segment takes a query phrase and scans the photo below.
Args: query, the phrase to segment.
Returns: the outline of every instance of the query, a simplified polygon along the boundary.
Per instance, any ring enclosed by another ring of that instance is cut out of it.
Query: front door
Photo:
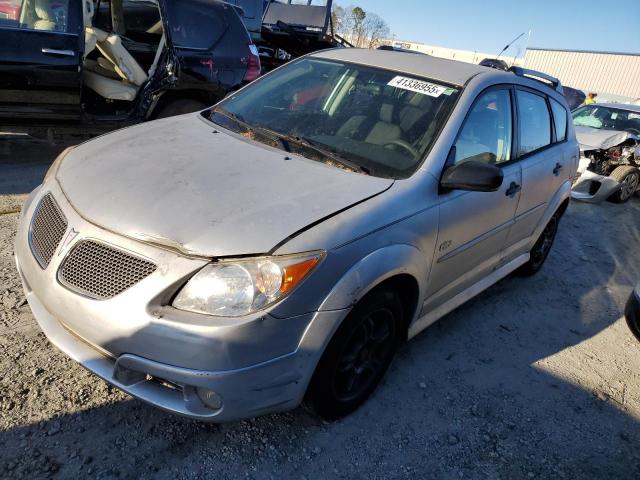
[[[29,118],[44,120],[52,118],[78,119],[80,112],[81,71],[80,67],[81,51],[83,47],[83,25],[81,4],[80,0],[8,0],[0,4],[0,116],[14,119]]]
[[[501,252],[505,245],[513,222],[520,195],[521,183],[521,168],[519,163],[513,161],[513,113],[510,88],[494,88],[480,95],[468,116],[455,144],[455,164],[470,160],[485,161],[501,167],[504,174],[504,182],[497,192],[479,192],[453,191],[442,194],[440,198],[440,214],[438,238],[427,294],[429,308],[434,308],[457,294],[499,265]]]

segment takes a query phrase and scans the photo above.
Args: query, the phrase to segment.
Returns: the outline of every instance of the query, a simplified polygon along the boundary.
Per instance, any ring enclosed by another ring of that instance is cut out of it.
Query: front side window
[[[511,159],[512,137],[512,115],[510,94],[508,90],[493,90],[484,94],[476,101],[469,114],[455,144],[455,164],[466,161],[473,160],[494,164],[506,162]]]
[[[518,105],[519,119],[519,155],[524,155],[544,147],[551,143],[551,121],[546,101],[543,96],[528,92],[519,90],[516,92]]]
[[[437,82],[376,68],[319,59],[305,59],[288,65],[253,84],[245,90],[230,97],[210,113],[211,120],[229,128],[233,127],[255,140],[334,165],[348,166],[367,174],[390,178],[405,178],[411,175],[419,166],[449,115],[459,91],[455,88]]]
[[[553,113],[556,135],[556,142],[562,142],[566,140],[567,128],[567,112],[565,108],[558,102],[556,100],[550,99],[550,101]]]
[[[0,2],[0,27],[6,26],[24,29],[46,31],[65,32],[69,32],[69,0],[9,0]]]

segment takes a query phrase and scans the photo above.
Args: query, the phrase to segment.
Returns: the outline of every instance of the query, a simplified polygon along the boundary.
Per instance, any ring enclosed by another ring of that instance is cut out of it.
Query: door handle
[[[508,189],[506,190],[505,195],[509,197],[513,197],[514,196],[519,192],[520,192],[522,187],[518,184],[515,182],[511,182],[511,183]]]
[[[75,52],[72,50],[63,50],[47,48],[42,48],[41,52],[47,55],[68,56],[72,57],[75,56]]]
[[[563,165],[562,165],[559,163],[558,162],[553,170],[553,174],[556,176],[558,176],[559,175],[561,170],[563,169]]]

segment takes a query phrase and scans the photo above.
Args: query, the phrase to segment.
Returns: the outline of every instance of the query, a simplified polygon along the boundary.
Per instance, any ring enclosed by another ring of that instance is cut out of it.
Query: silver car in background
[[[16,240],[16,260],[30,307],[51,342],[86,368],[129,394],[166,410],[204,421],[226,421],[295,408],[304,400],[324,418],[333,419],[348,414],[364,402],[382,378],[399,344],[516,269],[527,276],[539,270],[550,251],[560,218],[568,206],[579,150],[559,81],[531,71],[506,72],[459,62],[398,52],[346,49],[317,53],[295,61],[267,75],[204,112],[151,122],[106,135],[64,152],[25,203]]]

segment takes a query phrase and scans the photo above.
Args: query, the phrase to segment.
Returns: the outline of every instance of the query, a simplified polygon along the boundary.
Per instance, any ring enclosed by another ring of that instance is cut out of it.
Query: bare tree
[[[382,40],[390,36],[390,29],[386,21],[376,14],[374,13],[369,13],[365,21],[365,37],[368,43],[367,47],[371,49],[376,48],[382,44]]]
[[[365,23],[367,16],[366,12],[360,7],[356,6],[351,10],[351,14],[353,21],[353,28],[354,42],[356,46],[361,47],[365,39]]]
[[[332,19],[335,32],[347,39],[357,47],[374,48],[382,44],[382,39],[390,35],[390,29],[385,20],[375,13],[367,12],[359,6],[352,6],[344,7],[334,4],[332,15]]]

